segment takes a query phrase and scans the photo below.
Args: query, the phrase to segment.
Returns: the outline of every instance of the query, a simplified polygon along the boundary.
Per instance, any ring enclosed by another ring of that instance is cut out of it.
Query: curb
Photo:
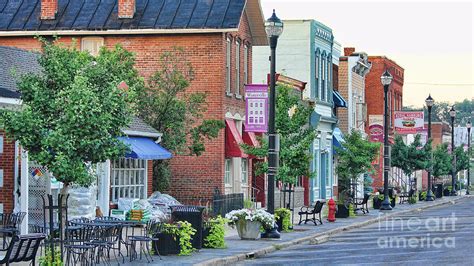
[[[330,236],[372,224],[388,218],[415,212],[419,212],[423,210],[448,204],[456,204],[456,202],[462,199],[472,197],[468,195],[464,195],[455,199],[437,202],[417,208],[400,211],[393,213],[381,215],[375,218],[336,228],[323,232],[317,233],[309,236],[280,243],[269,246],[247,253],[243,253],[221,258],[217,258],[194,264],[200,266],[212,266],[232,264],[241,261],[248,259],[257,258],[270,253],[299,244],[308,243],[314,245],[320,244],[329,241]]]

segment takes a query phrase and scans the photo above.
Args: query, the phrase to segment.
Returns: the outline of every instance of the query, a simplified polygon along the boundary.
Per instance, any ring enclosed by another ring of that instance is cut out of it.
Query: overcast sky
[[[262,8],[266,19],[271,15],[272,9],[276,9],[277,16],[281,19],[315,19],[332,28],[335,39],[344,47],[355,47],[357,51],[366,52],[370,55],[385,55],[393,60],[405,69],[405,80],[403,100],[405,105],[421,106],[430,92],[434,100],[454,102],[474,98],[473,15],[474,6],[472,1],[407,1],[401,0],[356,1],[286,0],[261,0]]]

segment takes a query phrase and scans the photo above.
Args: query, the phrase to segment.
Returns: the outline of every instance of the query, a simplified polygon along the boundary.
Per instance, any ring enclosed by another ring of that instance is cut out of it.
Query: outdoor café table
[[[110,220],[106,219],[106,220],[97,219],[93,222],[101,223],[114,224],[118,224],[122,225],[122,229],[125,229],[125,238],[123,232],[120,235],[119,248],[120,250],[121,244],[124,244],[126,248],[127,252],[127,257],[129,253],[129,248],[131,245],[131,243],[127,242],[127,238],[130,236],[135,236],[135,232],[134,228],[143,225],[143,222],[139,221],[129,220]],[[129,231],[131,231],[131,234],[129,234]]]

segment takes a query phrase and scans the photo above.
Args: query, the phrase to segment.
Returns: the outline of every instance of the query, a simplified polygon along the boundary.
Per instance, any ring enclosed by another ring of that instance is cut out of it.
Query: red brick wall
[[[0,169],[3,169],[3,187],[0,187],[0,203],[3,204],[3,210],[5,213],[12,212],[14,203],[13,199],[14,197],[13,193],[14,187],[14,172],[15,150],[15,142],[5,136],[5,133],[0,129],[0,136],[4,137],[3,149],[3,153],[0,153]]]
[[[118,14],[119,18],[133,18],[135,11],[135,0],[118,0]]]
[[[57,11],[58,5],[58,0],[41,0],[41,18],[44,19],[54,19]]]
[[[160,55],[174,46],[182,47],[195,72],[195,78],[188,89],[189,92],[206,92],[208,109],[204,118],[223,120],[226,112],[230,112],[234,116],[237,112],[243,117],[245,113],[244,99],[226,96],[225,91],[225,47],[226,35],[222,33],[209,34],[152,35],[104,36],[104,46],[112,47],[119,43],[126,49],[135,53],[136,59],[136,67],[143,76],[148,77],[158,69]],[[176,156],[171,160],[172,174],[170,193],[181,201],[187,202],[206,201],[211,199],[214,188],[218,187],[220,191],[224,191],[224,130],[222,130],[217,138],[210,141],[205,141],[206,151],[200,157],[190,156]],[[251,65],[251,35],[245,14],[240,24],[240,28],[238,32],[227,33],[232,40],[231,78],[232,91],[235,92],[235,40],[239,39],[241,43],[240,56],[241,94],[243,94],[243,70],[244,44],[248,44],[249,50],[248,67],[248,80],[251,81],[252,70]],[[37,51],[41,49],[40,43],[32,37],[1,37],[0,46],[12,46],[24,49]],[[79,48],[81,41],[81,36],[62,36],[59,42],[69,44],[75,40]],[[249,185],[252,182],[249,174]],[[149,187],[151,190],[151,178]]]
[[[389,88],[389,92],[391,101],[391,115],[390,119],[393,127],[394,111],[399,109],[403,105],[401,100],[397,107],[395,105],[395,95],[403,99],[404,69],[396,64],[395,62],[383,56],[369,56],[368,60],[373,64],[371,70],[366,77],[365,94],[365,101],[367,104],[367,115],[382,115],[384,112],[384,93],[383,86],[381,83],[380,78],[384,71],[387,69],[393,77],[393,80]],[[382,147],[379,159],[380,163],[376,169],[377,174],[373,176],[374,179],[373,188],[383,187],[383,149]],[[392,128],[389,128],[389,135],[393,137]],[[369,134],[368,127],[368,122],[366,125],[366,133]]]

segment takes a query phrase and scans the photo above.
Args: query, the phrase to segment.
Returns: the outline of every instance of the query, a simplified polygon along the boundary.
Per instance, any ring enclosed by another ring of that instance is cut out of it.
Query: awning
[[[337,126],[333,131],[333,146],[336,147],[343,148],[342,144],[344,141],[343,134],[339,128]]]
[[[141,159],[152,160],[158,160],[169,159],[173,156],[170,152],[153,141],[152,139],[144,137],[119,137],[118,139],[127,145],[132,150],[124,156],[127,158]]]
[[[343,97],[336,91],[333,91],[333,100],[336,107],[343,107],[347,108],[347,103]]]
[[[258,141],[254,132],[246,132],[244,129],[243,136],[243,142],[248,145],[254,147],[258,147],[259,145]],[[248,154],[249,158],[255,158],[255,156],[249,155]]]
[[[243,142],[243,140],[238,130],[237,129],[235,122],[233,119],[226,119],[225,121],[226,125],[225,134],[226,134],[225,139],[225,156],[228,157],[242,157],[244,158],[249,157],[245,154],[240,146]]]

